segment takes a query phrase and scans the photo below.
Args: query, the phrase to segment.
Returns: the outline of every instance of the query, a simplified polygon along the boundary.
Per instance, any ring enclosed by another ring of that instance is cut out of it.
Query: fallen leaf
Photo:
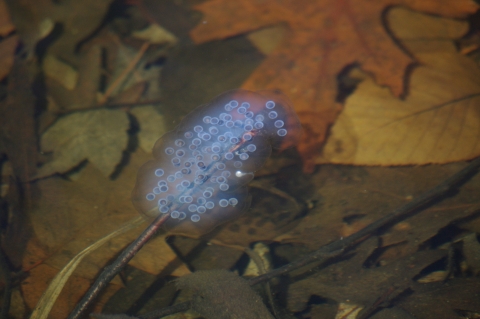
[[[10,14],[9,14],[7,6],[5,2],[5,0],[0,0],[0,36],[4,37],[16,29],[12,22],[10,18]]]
[[[307,303],[312,295],[335,300],[337,302],[345,302],[364,307],[372,304],[391,289],[395,290],[388,296],[392,299],[408,288],[413,284],[413,277],[426,267],[444,257],[446,251],[421,251],[382,267],[361,267],[366,259],[373,253],[376,246],[376,238],[372,238],[359,247],[356,254],[351,258],[331,265],[304,279],[296,281],[289,286],[289,293],[288,306],[290,310],[296,312],[304,310]]]
[[[62,84],[67,90],[72,90],[76,87],[78,78],[78,74],[76,70],[71,66],[64,62],[51,55],[46,55],[43,61],[43,69],[46,76],[50,77],[55,80]]]
[[[331,134],[324,148],[322,156],[317,158],[316,163],[335,163],[361,165],[401,165],[439,163],[467,160],[480,155],[480,70],[474,61],[458,53],[452,39],[458,38],[469,29],[466,22],[424,15],[400,8],[391,11],[388,17],[391,24],[392,31],[397,34],[404,46],[417,57],[422,64],[413,70],[409,86],[409,93],[405,100],[400,100],[390,94],[389,90],[376,85],[372,78],[368,77],[360,84],[354,94],[348,98],[344,110],[332,128]]]
[[[38,152],[37,146],[38,142],[35,130],[35,112],[36,98],[30,89],[34,80],[34,73],[32,70],[32,64],[19,58],[14,62],[12,71],[8,78],[8,85],[6,98],[0,102],[0,151],[6,153],[12,165],[15,177],[24,182],[30,180],[34,175],[36,168]],[[28,204],[30,197],[29,187],[25,187],[25,197],[23,200]]]
[[[416,285],[414,289],[415,293],[407,297],[399,302],[399,306],[409,312],[415,318],[433,319],[442,318],[460,319],[465,318],[473,318],[477,317],[480,310],[480,300],[478,297],[480,293],[480,283],[479,278],[457,278],[449,280],[446,282],[441,282],[424,285]]]
[[[12,68],[14,61],[14,57],[18,42],[18,36],[12,36],[4,39],[0,42],[0,80],[3,80],[10,72]]]
[[[23,281],[20,287],[23,299],[29,309],[33,309],[43,293],[47,288],[50,282],[58,271],[58,270],[47,265],[41,265],[29,271],[29,276]],[[76,276],[72,276],[70,280],[66,284],[64,293],[60,295],[60,297],[54,305],[48,317],[50,319],[62,319],[67,318],[68,315],[73,308],[90,286],[90,280]],[[109,284],[106,288],[95,305],[92,311],[97,312],[101,311],[103,304],[118,290],[123,287],[119,285]]]
[[[473,233],[464,237],[463,242],[463,253],[465,257],[466,264],[467,264],[470,270],[475,276],[480,274],[480,244],[477,238],[477,234]]]
[[[294,227],[298,218],[302,215],[304,207],[298,204],[292,196],[274,187],[274,186],[253,181],[249,185],[252,195],[252,204],[248,211],[238,218],[228,223],[220,228],[211,242],[224,245],[233,245],[241,247],[247,247],[252,243],[262,241],[269,241]]]
[[[147,41],[153,44],[166,44],[173,45],[177,42],[177,38],[171,33],[167,30],[157,24],[151,24],[146,28],[138,31],[134,31],[131,35],[135,38]]]
[[[247,36],[250,41],[256,46],[258,50],[262,52],[263,54],[268,55],[273,52],[282,41],[285,36],[286,31],[287,33],[287,28],[282,25],[278,25],[280,26],[275,26],[258,30],[251,33]]]
[[[325,139],[327,130],[334,122],[342,107],[337,101],[337,78],[340,72],[354,63],[358,63],[364,71],[372,74],[379,85],[388,86],[395,96],[401,96],[404,92],[404,78],[406,67],[415,61],[395,43],[385,27],[383,17],[386,8],[403,5],[413,9],[460,19],[478,10],[478,5],[472,0],[448,1],[375,0],[357,5],[348,0],[330,0],[309,2],[269,0],[246,0],[240,1],[210,0],[193,7],[205,14],[199,25],[191,31],[191,37],[197,43],[223,39],[278,24],[286,24],[289,29],[282,44],[259,66],[242,87],[248,89],[263,89],[268,88],[281,89],[291,98],[305,130],[302,141],[298,148],[304,160],[305,170],[311,171],[320,148]]]
[[[102,22],[113,0],[62,1],[57,3],[47,0],[23,0],[10,2],[11,15],[15,18],[15,23],[23,40],[27,40],[32,47],[34,43],[45,36],[45,30],[49,30],[45,26],[42,32],[42,26],[49,20],[52,27],[56,24],[62,26],[61,31],[55,41],[49,45],[46,53],[54,56],[72,65],[75,65],[79,42],[92,35]]]
[[[49,54],[43,64],[44,72],[46,76],[45,81],[50,99],[48,110],[53,116],[61,112],[78,110],[80,109],[91,108],[96,104],[99,91],[102,70],[101,65],[102,54],[103,48],[98,45],[93,45],[78,55],[78,69]]]
[[[317,204],[290,230],[278,236],[275,241],[305,246],[311,252],[330,242],[345,237],[379,219],[395,209],[404,205],[413,197],[418,196],[463,168],[464,164],[455,163],[443,166],[393,168],[375,167],[356,167],[325,165],[315,176],[311,186],[321,196]],[[424,245],[442,229],[465,218],[470,218],[475,215],[473,208],[478,205],[478,188],[480,177],[476,176],[470,181],[452,198],[445,198],[438,206],[429,208],[416,214],[387,230],[381,235],[382,245],[389,255],[382,255],[382,260],[386,261],[415,253],[420,245]]]
[[[90,253],[117,236],[124,234],[127,231],[143,223],[143,219],[139,216],[124,224],[123,226],[111,233],[95,242],[91,245],[87,247],[70,260],[54,277],[33,310],[29,319],[46,319],[58,297],[64,288],[66,283],[83,259]]]
[[[35,205],[29,216],[31,221],[35,240],[29,248],[24,260],[24,268],[27,269],[31,263],[41,262],[59,270],[66,264],[78,253],[100,238],[117,229],[138,215],[130,199],[130,194],[136,178],[137,168],[149,158],[141,151],[131,155],[130,163],[115,180],[107,179],[92,165],[87,165],[77,181],[73,182],[57,177],[46,178],[36,182],[37,193]],[[145,246],[129,264],[152,274],[164,273],[179,276],[189,273],[188,269],[178,260],[177,256],[165,241],[166,233],[158,235]],[[75,275],[83,278],[92,279],[125,247],[139,235],[147,226],[146,222],[140,226],[120,236],[113,239],[86,257],[75,271]],[[43,253],[36,251],[36,247],[43,247]],[[113,282],[120,283],[118,279]]]
[[[122,105],[120,104],[134,105],[140,101],[142,96],[146,91],[146,90],[149,85],[146,81],[139,81],[127,89],[121,92],[114,97],[109,100],[109,105]]]
[[[143,106],[133,108],[130,112],[137,120],[140,126],[140,130],[138,136],[140,146],[145,153],[151,154],[154,145],[158,138],[167,132],[164,116],[160,114],[154,106]]]
[[[159,77],[160,67],[149,65],[152,59],[156,59],[163,54],[161,50],[154,50],[148,42],[144,42],[139,49],[125,44],[119,44],[116,35],[112,37],[117,41],[112,41],[111,45],[115,46],[114,52],[110,52],[107,63],[112,75],[108,78],[107,88],[99,100],[100,105],[108,100],[113,103],[129,103],[124,94],[129,92],[134,93],[141,85],[145,88],[145,83],[148,83],[148,89],[141,92],[142,98],[149,99],[158,99]],[[154,53],[149,55],[149,46]]]
[[[129,127],[129,122],[126,114],[120,110],[111,110],[102,109],[86,112],[79,112],[67,115],[61,118],[56,122],[42,135],[41,142],[43,152],[53,152],[53,159],[42,166],[38,171],[36,177],[39,178],[51,175],[58,172],[65,173],[78,165],[83,161],[87,159],[99,169],[105,176],[109,176],[114,170],[116,166],[121,160],[123,151],[127,145],[128,137],[126,132]]]

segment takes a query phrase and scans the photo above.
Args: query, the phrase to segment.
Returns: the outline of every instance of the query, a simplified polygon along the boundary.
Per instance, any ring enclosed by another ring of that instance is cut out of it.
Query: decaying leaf
[[[407,203],[409,198],[417,196],[459,170],[463,166],[459,164],[452,164],[442,167],[414,167],[397,169],[372,167],[363,168],[355,167],[337,167],[328,165],[315,174],[313,186],[321,197],[316,205],[293,229],[278,236],[276,240],[283,243],[295,243],[306,246],[309,251],[314,250],[332,241],[349,235],[383,217],[394,209]],[[423,245],[440,231],[452,223],[475,213],[471,208],[477,207],[478,203],[475,184],[480,180],[477,176],[468,184],[453,198],[444,199],[440,205],[429,208],[399,223],[381,235],[382,241],[382,247],[392,249],[383,258],[387,260],[409,255],[417,251],[419,246]]]
[[[145,29],[133,32],[132,35],[135,38],[144,40],[149,42],[153,44],[168,44],[173,45],[177,42],[177,38],[171,33],[167,30],[157,24],[151,24]]]
[[[77,181],[73,182],[60,178],[54,177],[38,181],[38,190],[41,194],[34,210],[31,214],[32,223],[37,240],[46,252],[45,256],[51,256],[44,262],[51,266],[60,269],[79,252],[103,236],[115,230],[138,214],[130,200],[130,193],[136,178],[136,168],[147,160],[148,156],[140,151],[130,157],[130,165],[125,168],[117,179],[111,180],[103,176],[91,165],[87,165]],[[132,260],[132,264],[150,273],[156,274],[170,264],[172,274],[179,275],[188,273],[187,269],[176,261],[176,256],[164,240],[165,236],[160,234],[146,245],[138,255]],[[76,274],[86,278],[94,278],[100,269],[104,267],[106,262],[112,258],[139,234],[148,224],[144,224],[118,238],[114,239],[85,258]]]
[[[212,242],[243,247],[248,247],[251,243],[261,241],[268,241],[289,230],[295,226],[295,221],[302,213],[304,208],[290,195],[282,191],[267,183],[252,182],[249,184],[252,194],[252,203],[250,209],[243,215],[237,219],[230,222],[223,226],[218,232]]]
[[[167,132],[165,121],[163,115],[159,114],[155,107],[151,106],[145,106],[141,107],[137,107],[133,109],[129,112],[134,115],[138,122],[140,126],[140,131],[138,135],[140,146],[146,153],[151,153],[154,145],[158,138]]]
[[[9,74],[14,62],[14,55],[18,42],[18,36],[12,36],[5,39],[0,42],[0,80],[5,78]]]
[[[76,68],[52,55],[45,56],[43,65],[43,69],[46,76],[45,80],[50,100],[48,111],[53,115],[66,110],[72,111],[81,109],[90,108],[95,105],[97,101],[102,69],[101,64],[102,48],[98,45],[93,45],[78,55],[78,67]]]
[[[3,80],[9,73],[13,65],[14,61],[14,54],[18,44],[18,36],[14,35],[15,36],[6,37],[16,29],[12,22],[6,5],[5,0],[0,0],[0,35],[2,38],[0,42],[0,80]]]
[[[458,53],[452,40],[461,36],[467,31],[469,25],[465,22],[424,15],[403,9],[394,9],[388,16],[393,31],[407,48],[417,57],[421,64],[413,70],[406,99],[400,100],[390,94],[389,90],[376,85],[372,78],[366,78],[358,87],[355,93],[347,99],[346,107],[334,125],[321,157],[317,157],[317,164],[326,162],[359,165],[398,165],[440,163],[467,160],[480,155],[480,70],[474,61]]]
[[[15,27],[12,22],[10,18],[10,17],[5,0],[1,0],[0,3],[0,36],[4,37],[10,33],[14,30],[15,30]]]
[[[400,301],[399,306],[406,310],[415,318],[433,319],[442,318],[460,319],[465,318],[476,318],[480,312],[480,300],[478,297],[480,293],[480,280],[477,278],[458,278],[447,281],[428,285],[416,285],[414,294]]]
[[[48,287],[45,291],[32,312],[30,319],[46,319],[58,297],[63,289],[66,283],[80,263],[88,254],[100,247],[111,239],[116,237],[133,228],[139,225],[142,221],[141,217],[136,217],[135,219],[128,221],[125,225],[97,241],[83,250],[70,260],[54,278],[50,283]]]
[[[477,238],[477,234],[473,233],[466,236],[463,240],[463,253],[465,257],[466,263],[473,275],[477,275],[480,274],[480,244]]]
[[[64,62],[51,55],[47,55],[43,61],[43,69],[47,77],[50,77],[63,85],[67,90],[72,90],[76,87],[78,79],[78,74],[76,70],[71,66]]]
[[[74,113],[61,118],[42,135],[41,144],[43,152],[53,152],[53,159],[42,166],[37,173],[37,178],[48,176],[58,172],[63,173],[68,171],[75,167],[83,161],[87,159],[99,169],[105,176],[109,176],[114,170],[116,166],[121,160],[123,150],[126,148],[128,137],[126,132],[129,127],[129,122],[125,112],[118,110],[110,110],[102,109],[100,110]]]
[[[353,257],[344,261],[328,266],[317,273],[305,279],[299,280],[290,285],[288,305],[290,310],[297,312],[303,310],[311,295],[319,296],[341,302],[346,302],[364,307],[374,303],[378,298],[392,290],[388,297],[392,298],[398,295],[413,284],[413,278],[423,269],[444,256],[447,252],[437,251],[423,251],[399,260],[385,266],[379,267],[363,268],[361,266],[374,250],[376,246],[376,239],[372,238],[360,246]]]
[[[7,97],[0,104],[0,151],[6,153],[11,162],[15,176],[23,182],[31,179],[35,172],[38,153],[37,146],[38,142],[35,130],[35,108],[36,98],[31,90],[34,75],[32,71],[32,64],[18,58],[14,62],[12,71],[8,79],[8,86]],[[28,202],[30,193],[25,193],[26,197],[25,201]]]
[[[249,89],[259,89],[270,88],[281,89],[291,98],[305,130],[302,143],[298,147],[305,161],[305,167],[308,171],[313,169],[315,155],[319,152],[328,128],[335,120],[341,108],[336,101],[337,93],[337,77],[344,68],[354,63],[359,63],[362,69],[374,75],[377,84],[388,86],[396,97],[404,94],[404,77],[406,67],[415,61],[396,44],[383,25],[383,14],[387,7],[404,5],[416,10],[457,18],[463,17],[476,11],[479,6],[472,0],[463,0],[452,2],[446,0],[434,1],[386,0],[371,1],[358,5],[351,1],[341,1],[331,0],[307,2],[269,0],[265,1],[253,0],[234,1],[210,0],[194,7],[205,15],[202,21],[191,33],[193,40],[197,43],[226,38],[270,26],[284,23],[288,25],[289,29],[283,42],[255,71],[242,87]]]
[[[58,273],[58,269],[42,264],[30,270],[28,278],[22,282],[21,291],[23,299],[28,309],[33,309],[53,278]],[[90,280],[76,276],[72,276],[66,284],[64,292],[60,295],[49,314],[48,319],[65,319],[76,304],[87,290],[90,284]],[[98,303],[93,307],[92,311],[100,311],[104,303],[117,291],[122,287],[119,285],[114,284],[108,286],[100,298]]]

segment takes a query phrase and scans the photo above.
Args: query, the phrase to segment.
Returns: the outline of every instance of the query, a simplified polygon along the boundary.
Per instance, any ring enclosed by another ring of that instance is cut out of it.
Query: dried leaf
[[[79,55],[78,62],[78,68],[75,68],[53,56],[49,55],[51,62],[43,65],[45,74],[47,75],[46,80],[47,89],[51,102],[49,106],[49,112],[55,112],[61,110],[70,110],[68,111],[90,108],[96,104],[100,83],[102,69],[101,64],[102,48],[97,45],[93,45]],[[56,68],[63,69],[63,71],[57,71]]]
[[[273,52],[282,41],[287,31],[286,27],[282,25],[276,26],[267,28],[252,32],[248,36],[248,38],[263,54],[267,55]]]
[[[433,319],[442,318],[460,319],[465,318],[475,318],[480,312],[480,300],[478,297],[480,293],[480,282],[478,278],[463,278],[450,280],[446,282],[442,282],[425,285],[416,285],[415,289],[415,293],[400,301],[399,306],[406,310],[415,318]]]
[[[237,219],[230,222],[219,230],[212,242],[229,245],[236,245],[242,247],[246,247],[254,242],[271,240],[281,234],[294,227],[295,221],[302,213],[302,207],[297,203],[293,197],[282,191],[272,186],[253,181],[249,184],[252,194],[252,203],[250,209],[243,215]]]
[[[83,259],[85,257],[91,252],[95,250],[113,238],[143,223],[141,217],[136,217],[135,219],[128,222],[123,226],[117,230],[100,239],[77,254],[52,280],[32,312],[30,319],[46,319],[63,288],[73,272]]]
[[[130,163],[114,181],[103,176],[91,165],[87,165],[77,181],[73,182],[57,177],[43,179],[37,182],[39,195],[34,209],[30,215],[33,229],[37,243],[32,242],[28,249],[24,263],[25,269],[32,263],[38,263],[39,259],[50,266],[60,270],[78,253],[100,238],[115,230],[133,218],[138,215],[130,200],[130,192],[136,178],[136,168],[149,158],[146,154],[139,152],[131,156]],[[165,234],[161,234],[146,245],[129,264],[153,274],[163,273],[179,276],[189,273],[188,269],[179,261],[176,255],[165,241]],[[75,271],[75,275],[90,279],[95,278],[99,271],[146,228],[147,222],[142,225],[111,241],[86,257],[79,268]],[[44,253],[38,252],[35,247],[41,247]],[[120,283],[117,278],[115,282]]]
[[[3,80],[10,72],[14,62],[14,56],[15,52],[18,42],[18,36],[12,36],[7,38],[0,42],[0,80]]]
[[[480,70],[474,61],[456,52],[456,48],[450,39],[460,37],[468,28],[467,23],[459,21],[423,15],[403,9],[394,9],[389,16],[392,28],[402,40],[403,44],[421,61],[422,65],[413,70],[409,93],[405,100],[400,100],[391,95],[388,89],[377,86],[371,78],[364,80],[358,87],[356,92],[348,99],[344,110],[333,127],[321,157],[317,158],[317,163],[328,162],[359,165],[397,165],[439,163],[467,160],[480,155]]]
[[[10,14],[9,13],[6,5],[5,0],[0,0],[0,36],[4,37],[10,33],[14,30],[15,30],[15,27],[12,22],[10,18]]]
[[[371,167],[325,166],[315,175],[312,187],[321,195],[321,199],[313,209],[291,230],[277,237],[276,240],[285,243],[296,243],[304,245],[310,250],[314,250],[332,241],[349,235],[383,217],[394,209],[406,204],[411,197],[416,197],[461,169],[464,164],[452,164],[444,166],[414,167],[393,169],[389,168]],[[392,246],[397,247],[387,256],[381,256],[384,260],[410,255],[418,250],[419,245],[424,245],[442,229],[459,220],[475,214],[475,210],[470,208],[478,207],[478,185],[480,178],[475,178],[453,198],[444,199],[440,205],[422,211],[394,226],[382,235],[382,246],[386,248]]]
[[[31,89],[33,81],[34,73],[32,70],[32,64],[20,59],[16,59],[11,73],[8,79],[8,87],[7,98],[0,103],[0,149],[7,154],[12,164],[15,176],[22,182],[30,180],[35,172],[37,161],[37,139],[34,120],[36,99]],[[30,194],[27,190],[25,201],[28,202]]]
[[[463,240],[463,253],[465,257],[468,266],[474,275],[480,274],[480,244],[475,233],[473,233],[466,236]]]
[[[211,0],[199,4],[195,8],[205,14],[203,20],[191,33],[193,40],[197,43],[221,39],[282,23],[287,24],[290,29],[283,42],[262,64],[242,86],[248,89],[259,89],[270,88],[281,89],[291,98],[305,130],[304,139],[298,147],[305,161],[305,167],[308,171],[313,169],[315,155],[319,152],[328,128],[335,120],[341,106],[336,102],[337,92],[337,77],[342,70],[353,63],[359,63],[362,69],[372,74],[379,85],[388,86],[396,97],[404,93],[404,76],[406,67],[414,61],[393,40],[384,26],[382,17],[386,8],[403,5],[418,10],[458,18],[474,13],[478,8],[477,4],[470,0],[462,0],[453,2],[446,0],[415,1],[407,0],[377,0],[355,6],[354,2],[330,0],[308,2],[269,0],[247,0],[239,1]]]
[[[154,145],[158,138],[167,132],[164,116],[158,113],[155,107],[151,106],[135,107],[129,112],[134,115],[140,125],[140,131],[138,135],[140,146],[146,153],[151,154]]]
[[[132,33],[133,37],[138,39],[145,40],[153,44],[168,44],[173,45],[177,42],[177,38],[171,33],[167,30],[157,24],[151,24],[146,28]]]
[[[78,78],[78,73],[73,67],[51,55],[47,55],[43,61],[43,68],[45,75],[57,81],[61,84],[67,89],[72,90],[76,87]]]
[[[289,310],[300,311],[304,309],[312,294],[340,302],[352,303],[364,307],[372,303],[391,289],[396,290],[389,297],[395,297],[413,284],[413,277],[426,267],[442,258],[447,253],[440,251],[422,251],[384,266],[367,268],[361,266],[365,260],[361,257],[366,257],[373,252],[371,245],[373,241],[368,241],[359,248],[359,254],[348,260],[334,264],[305,279],[294,282],[289,288]]]
[[[45,265],[41,265],[30,270],[28,278],[22,281],[20,288],[24,302],[29,309],[33,309],[43,293],[47,288],[50,282],[58,272],[58,269]],[[50,319],[65,319],[79,300],[87,290],[91,284],[90,280],[76,276],[72,276],[66,284],[64,293],[60,295],[57,301],[54,305],[48,317]],[[99,312],[107,300],[117,291],[122,288],[120,285],[109,285],[103,292],[91,311]]]
[[[40,168],[37,174],[37,178],[48,176],[58,172],[63,173],[68,171],[75,167],[83,161],[87,159],[99,169],[105,176],[109,176],[113,171],[122,158],[122,152],[126,148],[128,139],[126,132],[129,127],[129,122],[125,112],[118,110],[110,110],[102,109],[100,110],[74,113],[61,118],[42,135],[41,143],[43,152],[53,152],[53,160],[47,163]]]

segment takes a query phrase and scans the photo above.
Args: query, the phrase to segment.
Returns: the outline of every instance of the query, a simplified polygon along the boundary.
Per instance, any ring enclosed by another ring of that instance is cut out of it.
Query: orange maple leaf
[[[372,0],[368,1],[334,0],[303,1],[298,0],[211,0],[193,7],[205,14],[203,20],[190,34],[196,44],[226,38],[277,24],[287,24],[288,30],[283,42],[263,62],[251,75],[242,87],[255,90],[269,88],[282,90],[291,98],[304,128],[303,138],[298,149],[304,161],[304,167],[307,172],[313,170],[315,157],[320,152],[329,128],[343,107],[337,101],[337,78],[341,71],[350,65],[357,64],[365,71],[371,73],[379,85],[388,86],[393,94],[399,98],[405,92],[405,69],[416,60],[396,43],[389,31],[385,13],[391,6],[405,6],[415,10],[455,18],[462,18],[475,12],[479,6],[472,0]]]

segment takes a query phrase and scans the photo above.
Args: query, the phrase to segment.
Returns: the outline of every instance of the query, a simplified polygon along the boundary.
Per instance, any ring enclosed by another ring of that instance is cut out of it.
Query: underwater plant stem
[[[142,234],[125,249],[122,252],[112,264],[104,268],[104,269],[77,305],[67,319],[78,319],[86,310],[101,292],[108,284],[149,240],[153,237],[158,230],[169,217],[169,214],[161,214],[142,232]]]

